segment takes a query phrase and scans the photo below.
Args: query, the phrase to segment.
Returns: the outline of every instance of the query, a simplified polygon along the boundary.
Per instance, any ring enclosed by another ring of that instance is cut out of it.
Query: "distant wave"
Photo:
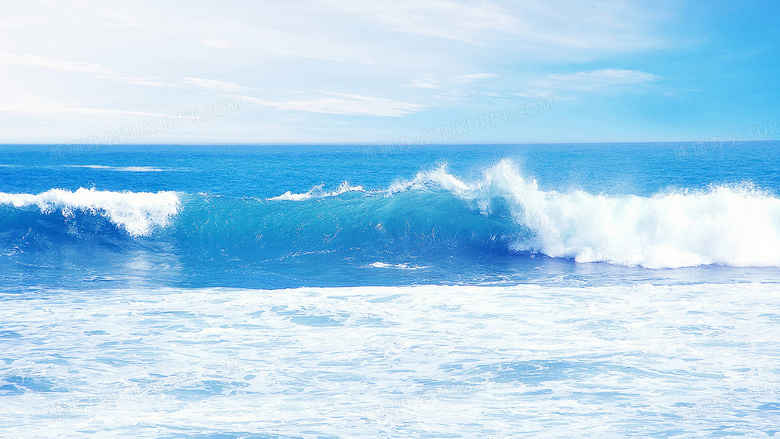
[[[179,196],[174,192],[160,192],[156,193],[140,192],[116,192],[81,188],[73,192],[61,189],[53,189],[40,194],[16,194],[0,193],[0,204],[21,208],[33,206],[38,207],[43,214],[50,214],[58,210],[65,218],[72,217],[77,211],[105,217],[111,222],[133,236],[149,235],[154,227],[162,227],[168,225],[171,219],[180,209]]]

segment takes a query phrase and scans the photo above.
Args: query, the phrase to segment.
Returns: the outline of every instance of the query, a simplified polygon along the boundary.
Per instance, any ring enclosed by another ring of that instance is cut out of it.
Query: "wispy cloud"
[[[439,81],[431,78],[418,78],[416,79],[412,79],[408,84],[409,87],[425,89],[434,89],[443,88]]]
[[[365,136],[411,126],[396,119],[415,114],[412,123],[449,117],[454,113],[481,111],[485,106],[517,100],[517,94],[589,100],[600,90],[619,92],[645,89],[660,78],[638,70],[586,70],[574,66],[611,64],[618,55],[665,47],[672,32],[659,32],[665,11],[648,0],[600,0],[592,3],[573,0],[362,0],[356,3],[337,0],[305,0],[301,2],[230,2],[228,6],[202,0],[194,0],[182,9],[167,1],[138,0],[132,4],[107,4],[94,0],[82,0],[68,5],[47,0],[31,0],[9,4],[0,17],[0,41],[7,41],[0,52],[0,86],[0,100],[26,104],[11,106],[27,124],[64,126],[75,131],[101,128],[121,115],[168,113],[175,106],[195,106],[229,97],[244,96],[251,117],[235,118],[233,135],[263,134],[248,120],[261,120],[292,136],[304,127],[308,136]],[[329,114],[353,116],[350,132],[335,133]],[[80,118],[80,124],[71,124],[67,113],[96,116]],[[13,124],[0,122],[0,129],[10,133]],[[51,115],[36,119],[34,104],[41,105],[37,113]]]
[[[636,70],[614,69],[600,69],[591,71],[583,71],[570,74],[554,74],[532,81],[529,87],[519,95],[527,97],[547,97],[552,96],[565,97],[574,93],[593,92],[618,89],[619,87],[632,86],[639,86],[654,82],[661,78],[651,73]]]
[[[439,0],[424,1],[404,0],[389,2],[378,0],[366,0],[358,2],[346,2],[335,0],[318,0],[313,4],[327,4],[335,11],[345,11],[389,30],[488,47],[493,46],[509,51],[533,52],[535,57],[584,56],[589,52],[622,52],[662,47],[667,42],[651,30],[660,19],[656,10],[646,7],[642,3],[621,0],[590,2],[571,0],[517,0],[512,2],[483,0],[478,2]]]
[[[43,56],[27,54],[0,53],[0,64],[12,66],[32,67],[50,69],[62,72],[84,73],[85,74],[96,75],[113,76],[117,74],[114,70],[98,65],[89,63],[69,61],[51,58]]]
[[[222,92],[233,92],[251,90],[252,88],[233,83],[201,78],[182,78],[183,83],[197,88],[206,89]]]
[[[37,105],[9,104],[2,104],[0,107],[0,112],[11,113],[30,113],[40,115],[61,115],[70,114],[96,116],[132,116],[161,117],[168,116],[164,113],[137,111],[121,110],[113,109],[66,106]]]
[[[98,79],[108,79],[120,81],[133,85],[172,88],[185,88],[216,91],[221,92],[233,92],[250,90],[254,88],[228,82],[203,78],[189,77],[174,79],[155,77],[142,77],[124,76],[110,68],[95,64],[51,58],[37,55],[5,53],[0,53],[0,64],[15,66],[50,69],[62,72],[79,73]]]
[[[425,107],[421,105],[379,97],[330,92],[320,92],[323,96],[297,100],[280,100],[275,101],[249,96],[242,96],[242,99],[256,104],[273,107],[282,110],[287,110],[320,113],[348,115],[396,117],[419,111]]]
[[[517,25],[517,20],[506,12],[498,5],[485,1],[474,4],[453,1],[433,0],[422,2],[415,0],[404,0],[389,2],[378,0],[368,0],[357,2],[329,1],[322,1],[335,8],[359,15],[362,19],[378,23],[396,31],[449,40],[478,44],[490,35],[503,32],[513,32]]]
[[[408,87],[427,89],[438,89],[453,85],[462,86],[478,81],[494,78],[498,76],[496,73],[474,73],[472,74],[467,74],[459,75],[437,79],[429,77],[424,77],[413,79],[408,83]]]
[[[467,83],[480,80],[493,78],[499,76],[494,73],[475,73],[471,74],[459,75],[452,78],[454,82],[461,83]]]
[[[556,74],[551,75],[544,81],[553,86],[564,87],[583,90],[592,90],[617,85],[638,84],[656,81],[659,78],[653,74],[641,71],[634,70],[614,69],[601,69],[592,71],[584,71],[571,74],[562,75]]]

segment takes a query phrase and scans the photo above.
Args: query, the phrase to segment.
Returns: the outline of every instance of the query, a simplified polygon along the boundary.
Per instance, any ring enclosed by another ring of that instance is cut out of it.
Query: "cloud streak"
[[[551,74],[545,77],[532,81],[529,88],[519,95],[526,97],[556,97],[571,96],[578,93],[589,93],[616,90],[628,86],[641,86],[658,81],[660,78],[654,74],[636,70],[614,69],[600,69],[591,71],[584,71],[568,74]]]
[[[298,100],[289,100],[275,101],[248,96],[241,96],[245,100],[260,105],[272,107],[280,110],[343,115],[393,117],[398,117],[419,111],[425,107],[421,105],[379,97],[329,92],[320,92],[321,96]]]
[[[62,72],[81,73],[96,76],[113,76],[118,74],[114,70],[98,65],[89,63],[69,61],[51,58],[43,56],[26,54],[0,53],[0,64],[9,66],[43,68]]]

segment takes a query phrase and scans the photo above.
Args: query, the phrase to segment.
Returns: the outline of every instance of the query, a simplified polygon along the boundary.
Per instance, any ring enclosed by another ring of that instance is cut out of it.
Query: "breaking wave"
[[[480,177],[470,182],[453,175],[444,167],[422,171],[410,179],[397,181],[384,189],[368,190],[345,182],[332,191],[319,185],[304,193],[289,192],[267,199],[218,197],[170,192],[116,192],[82,188],[75,191],[54,189],[38,194],[0,194],[0,205],[5,205],[5,233],[49,233],[53,217],[64,227],[73,227],[72,220],[77,215],[98,218],[130,237],[155,240],[212,259],[223,257],[232,260],[278,260],[303,254],[321,254],[338,260],[363,255],[364,267],[416,269],[437,260],[471,254],[489,256],[497,252],[520,257],[537,254],[583,262],[596,262],[661,269],[714,264],[741,267],[751,266],[780,267],[780,198],[747,184],[713,186],[706,189],[668,191],[648,196],[593,194],[578,189],[564,192],[544,190],[508,159],[485,170]],[[89,222],[81,223],[81,233],[103,233],[104,227]],[[50,219],[44,225],[31,211]]]

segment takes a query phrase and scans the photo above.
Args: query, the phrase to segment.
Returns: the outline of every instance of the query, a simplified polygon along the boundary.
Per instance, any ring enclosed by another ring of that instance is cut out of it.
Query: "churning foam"
[[[596,195],[579,190],[564,193],[540,190],[535,180],[525,178],[511,161],[504,160],[486,171],[482,180],[470,184],[450,175],[444,167],[420,173],[410,181],[395,183],[389,190],[390,194],[407,190],[442,189],[475,204],[483,214],[489,214],[498,199],[508,203],[515,221],[533,232],[531,237],[511,243],[512,250],[540,252],[552,257],[572,258],[579,262],[600,262],[652,268],[672,268],[711,264],[738,266],[780,266],[780,199],[749,186],[716,186],[704,191],[686,191],[656,194],[651,197]]]
[[[268,198],[268,200],[304,201],[313,198],[324,198],[337,196],[349,192],[364,192],[363,186],[352,186],[345,180],[335,191],[327,191],[323,190],[324,184],[315,186],[305,193],[294,193],[288,191],[281,195],[274,197]]]
[[[43,213],[49,214],[58,209],[66,217],[71,217],[77,211],[102,215],[118,226],[126,230],[131,236],[149,235],[154,227],[162,227],[168,225],[171,217],[177,214],[180,208],[179,196],[174,192],[164,191],[155,193],[145,192],[115,192],[81,188],[73,192],[61,189],[53,189],[37,195],[29,194],[14,194],[0,193],[0,204],[11,205],[17,208],[31,206],[37,206]]]

